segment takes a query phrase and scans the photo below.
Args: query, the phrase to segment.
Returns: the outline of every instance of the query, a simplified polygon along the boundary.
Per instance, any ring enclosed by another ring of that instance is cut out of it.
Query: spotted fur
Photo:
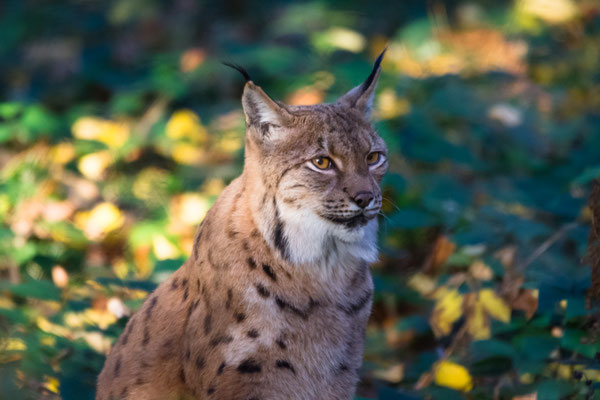
[[[369,111],[380,70],[381,55],[369,78],[334,103],[309,106],[289,106],[273,101],[247,77],[242,99],[247,123],[244,173],[225,189],[199,227],[191,257],[166,281],[160,285],[128,323],[123,333],[110,352],[98,381],[97,399],[173,400],[178,399],[299,399],[352,399],[358,378],[357,371],[361,364],[364,335],[372,303],[373,285],[367,265],[376,259],[376,216],[381,205],[380,181],[387,167],[385,144],[369,123]],[[316,170],[311,160],[323,156],[331,157],[336,168],[326,171]],[[368,165],[366,158],[370,152],[379,152],[384,159],[376,165]]]

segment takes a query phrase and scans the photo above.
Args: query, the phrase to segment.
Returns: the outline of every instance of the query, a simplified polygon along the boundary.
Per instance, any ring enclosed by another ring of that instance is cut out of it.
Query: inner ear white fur
[[[249,81],[245,86],[242,98],[243,109],[246,116],[246,122],[249,124],[259,124],[284,125],[291,118],[286,109],[271,99],[260,87]]]

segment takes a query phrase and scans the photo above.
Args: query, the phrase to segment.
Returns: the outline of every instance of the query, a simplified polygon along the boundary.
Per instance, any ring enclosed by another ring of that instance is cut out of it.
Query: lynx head
[[[295,262],[314,262],[331,256],[333,252],[345,251],[355,247],[361,259],[374,259],[377,221],[376,217],[383,201],[379,184],[387,168],[387,148],[371,125],[370,112],[384,52],[378,58],[371,73],[364,82],[341,97],[334,103],[309,106],[291,106],[274,101],[240,69],[247,79],[242,99],[247,124],[245,174],[260,174],[257,178],[264,187],[260,208],[269,222],[260,227],[264,234],[281,253],[283,257]]]

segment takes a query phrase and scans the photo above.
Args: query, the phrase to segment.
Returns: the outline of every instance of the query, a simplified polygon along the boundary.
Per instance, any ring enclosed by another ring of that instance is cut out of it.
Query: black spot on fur
[[[209,389],[208,387],[207,394],[208,395],[212,395],[215,391],[216,390],[212,387],[210,387]]]
[[[190,317],[192,313],[197,307],[199,305],[200,299],[196,299],[198,300],[191,302],[189,306],[188,307],[186,318],[186,322]]]
[[[210,346],[215,347],[220,344],[225,344],[230,343],[233,341],[233,337],[226,335],[220,335],[212,338],[210,342]]]
[[[212,328],[212,318],[211,314],[207,314],[204,319],[204,327],[203,325],[205,335],[209,334]]]
[[[276,342],[280,349],[285,350],[287,349],[287,345],[285,343],[282,339],[277,339]]]
[[[253,359],[246,359],[237,367],[237,371],[244,374],[249,373],[257,373],[261,372],[262,368],[260,364],[258,363]]]
[[[227,300],[225,306],[228,311],[231,307],[231,305],[233,293],[231,288],[229,288],[227,292]]]
[[[237,312],[234,316],[236,320],[237,323],[240,323],[244,321],[246,317],[245,313]]]
[[[295,375],[295,370],[291,364],[288,361],[284,360],[276,360],[276,367],[279,368],[284,369],[288,369],[294,373]]]
[[[255,269],[256,267],[256,263],[252,258],[248,258],[247,261],[248,265],[250,268],[251,269]]]
[[[128,393],[128,388],[126,385],[122,390],[120,394],[120,398],[123,399],[127,397]]]
[[[227,232],[228,237],[231,239],[235,238],[239,233],[240,232],[235,231],[230,227]]]
[[[154,296],[150,301],[145,313],[145,318],[146,322],[151,316],[153,310],[157,303],[158,299],[158,298],[155,294]]]
[[[275,300],[278,307],[283,311],[288,311],[304,319],[308,319],[310,315],[319,304],[310,298],[308,306],[303,310],[286,301],[280,297],[276,296]]]
[[[114,376],[115,378],[119,376],[120,375],[121,361],[121,357],[119,356],[116,361],[114,369]]]
[[[147,326],[144,327],[144,332],[143,336],[142,345],[145,346],[149,343],[150,337],[149,331]]]
[[[144,380],[140,377],[137,377],[135,383],[135,385],[141,385],[145,384]]]
[[[189,361],[191,357],[191,352],[189,348],[187,349],[186,350],[184,355],[184,359],[187,361]]]
[[[200,281],[201,280],[197,279],[197,291],[200,291],[201,283],[200,285]]]
[[[250,251],[249,246],[249,244],[247,240],[243,240],[242,243],[242,247],[244,251],[248,252]]]
[[[222,362],[217,371],[217,375],[221,375],[222,374],[225,367],[226,367],[226,363],[224,362]]]
[[[283,223],[280,218],[276,200],[274,196],[273,198],[274,215],[275,221],[275,225],[273,233],[273,240],[275,247],[279,250],[281,254],[284,259],[288,259],[288,241],[284,233],[284,227]]]
[[[265,298],[267,298],[271,295],[270,294],[269,290],[265,288],[262,284],[256,284],[256,288],[259,295]]]
[[[196,359],[195,364],[197,369],[200,369],[204,368],[205,364],[205,359],[200,356],[199,355]]]
[[[346,314],[351,315],[355,314],[363,308],[368,302],[371,298],[373,294],[373,292],[369,290],[368,292],[367,292],[355,303],[347,305],[338,305],[338,309],[339,308],[345,312]]]
[[[259,231],[257,229],[253,229],[251,233],[251,236],[255,238],[259,237],[260,235]]]
[[[178,288],[178,278],[174,278],[172,282],[171,287],[171,288],[169,289],[174,290]]]
[[[287,245],[288,247],[287,239],[284,235],[284,229],[282,220],[277,219],[273,235],[274,235],[273,239],[275,246],[280,252],[284,259],[288,259],[288,250]]]
[[[133,327],[135,323],[135,320],[132,318],[126,328],[124,333],[121,338],[121,343],[125,346],[128,342],[129,337],[132,331]]]
[[[185,370],[182,368],[181,367],[179,377],[182,383],[185,384],[186,382]]]
[[[183,298],[182,297],[182,302],[185,302],[187,299],[189,295],[189,290],[187,286],[184,291]]]
[[[162,346],[166,353],[173,349],[172,348],[174,344],[174,343],[173,339],[168,339],[163,342]]]
[[[271,280],[275,281],[277,280],[275,272],[273,270],[270,265],[262,263],[262,268],[265,273]]]
[[[251,329],[251,330],[247,332],[247,336],[251,338],[258,338],[260,336],[259,332],[255,329]]]

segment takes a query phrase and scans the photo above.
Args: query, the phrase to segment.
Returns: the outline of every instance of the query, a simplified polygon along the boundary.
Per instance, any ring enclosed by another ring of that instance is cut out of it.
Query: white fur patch
[[[284,229],[290,261],[296,264],[308,264],[313,265],[327,275],[334,273],[336,269],[345,268],[350,268],[357,265],[361,261],[370,263],[376,261],[378,257],[378,252],[376,243],[377,237],[377,219],[372,219],[366,226],[349,229],[342,225],[328,221],[318,216],[309,208],[298,209],[289,207],[282,201],[279,205],[280,218],[284,223]]]

